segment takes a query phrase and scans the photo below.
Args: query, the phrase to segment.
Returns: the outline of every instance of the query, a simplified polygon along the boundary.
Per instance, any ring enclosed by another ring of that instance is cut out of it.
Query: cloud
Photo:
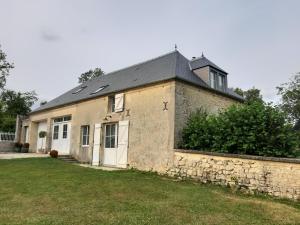
[[[46,31],[42,31],[41,33],[41,37],[44,41],[51,42],[56,42],[61,40],[63,38],[60,35],[56,34],[53,32]]]

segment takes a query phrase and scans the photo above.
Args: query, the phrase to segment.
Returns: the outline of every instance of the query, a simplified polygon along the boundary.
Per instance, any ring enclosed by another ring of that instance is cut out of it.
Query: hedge
[[[298,149],[299,143],[299,135],[292,129],[292,125],[287,122],[285,114],[277,108],[267,104],[257,102],[249,105],[234,105],[228,108],[227,110],[216,115],[210,115],[201,109],[196,112],[191,114],[189,118],[186,126],[183,130],[183,148],[190,149],[228,153],[255,155],[279,157],[294,157],[300,154]]]

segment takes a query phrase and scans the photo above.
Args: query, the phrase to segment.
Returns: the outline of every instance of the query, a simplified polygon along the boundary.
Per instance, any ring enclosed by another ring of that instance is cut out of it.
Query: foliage
[[[14,116],[20,115],[24,115],[28,114],[31,110],[32,105],[38,100],[37,95],[34,91],[21,93],[23,92],[18,92],[11,90],[6,90],[4,91],[3,91],[0,97],[1,97],[1,101],[3,102],[5,110],[11,115]]]
[[[9,113],[3,112],[5,113],[1,113],[0,120],[0,131],[7,132],[14,132],[15,130],[16,122],[16,118],[15,116],[11,116]]]
[[[50,156],[53,158],[57,158],[58,156],[58,151],[54,150],[51,150],[50,152]]]
[[[262,103],[264,102],[261,94],[260,90],[254,87],[246,91],[243,91],[243,90],[239,88],[235,88],[235,92],[243,97],[244,97],[245,101],[246,104],[250,104],[256,102]]]
[[[300,73],[297,73],[290,81],[290,82],[282,84],[281,86],[277,87],[278,93],[281,97],[282,102],[280,106],[281,107],[283,111],[287,113],[289,117],[289,119],[295,123],[296,127],[299,127],[300,119]]]
[[[101,68],[95,68],[94,70],[90,70],[80,75],[80,78],[79,76],[78,81],[79,83],[83,83],[93,78],[101,76],[105,74],[104,71],[103,72]]]
[[[0,130],[6,132],[13,132],[15,129],[15,124],[17,115],[24,115],[28,114],[31,110],[32,105],[38,100],[37,95],[34,91],[30,92],[24,92],[24,93],[11,90],[3,90],[1,94],[0,95]]]
[[[40,131],[39,134],[39,138],[45,138],[47,134],[47,132],[45,131]]]
[[[255,102],[251,104],[239,105],[231,106],[229,109],[217,115],[209,115],[201,110],[191,115],[183,132],[183,148],[196,149],[220,152],[229,153],[267,156],[284,157],[292,157],[296,156],[297,140],[297,136],[291,125],[286,122],[286,116],[277,108],[263,103]]]
[[[3,89],[6,83],[6,79],[9,74],[9,70],[15,67],[14,66],[14,65],[8,62],[7,62],[6,58],[6,54],[1,50],[1,44],[0,46],[0,89]]]

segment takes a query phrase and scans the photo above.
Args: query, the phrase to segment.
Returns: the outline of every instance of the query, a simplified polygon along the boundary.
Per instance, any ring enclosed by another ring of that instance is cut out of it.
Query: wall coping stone
[[[216,156],[233,158],[248,159],[252,160],[269,161],[276,162],[289,163],[293,163],[300,164],[300,157],[299,159],[295,158],[285,158],[269,157],[250,155],[233,154],[227,153],[211,152],[196,150],[175,149],[174,149],[175,152],[183,153],[187,153],[205,155]]]

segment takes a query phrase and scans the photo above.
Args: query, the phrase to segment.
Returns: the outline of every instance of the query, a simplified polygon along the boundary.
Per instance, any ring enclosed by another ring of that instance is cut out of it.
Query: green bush
[[[270,105],[257,102],[249,105],[235,105],[222,112],[217,115],[209,115],[201,109],[191,115],[183,132],[183,147],[189,149],[204,150],[227,153],[255,155],[282,157],[294,157],[298,154],[297,151],[298,140],[296,132],[293,130],[291,125],[287,123],[285,114],[275,107]]]

